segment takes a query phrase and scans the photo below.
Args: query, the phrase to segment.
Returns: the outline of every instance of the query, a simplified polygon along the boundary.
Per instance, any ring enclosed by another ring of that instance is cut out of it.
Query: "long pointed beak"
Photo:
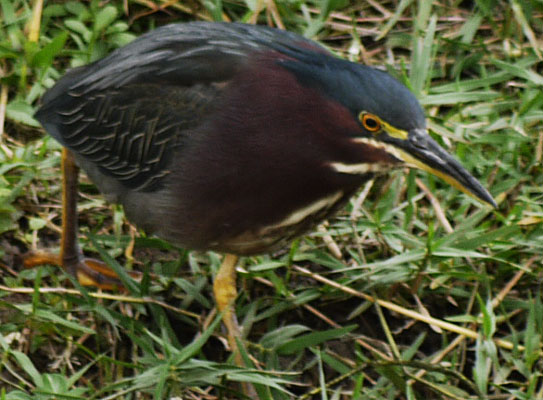
[[[407,140],[402,141],[399,155],[406,164],[429,172],[441,178],[448,183],[461,191],[494,207],[498,207],[490,194],[466,169],[431,138],[426,131],[417,129],[410,131]]]

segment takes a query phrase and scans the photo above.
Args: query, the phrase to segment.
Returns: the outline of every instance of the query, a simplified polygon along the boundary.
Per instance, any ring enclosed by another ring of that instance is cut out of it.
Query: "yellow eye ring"
[[[361,113],[360,118],[360,120],[363,126],[367,131],[372,132],[376,132],[380,130],[381,128],[381,123],[379,119],[375,116],[373,114],[365,113]]]

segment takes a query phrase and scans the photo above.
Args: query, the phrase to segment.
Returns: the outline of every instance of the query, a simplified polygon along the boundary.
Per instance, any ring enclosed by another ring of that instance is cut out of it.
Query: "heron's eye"
[[[375,116],[371,114],[364,112],[360,114],[360,120],[364,128],[370,132],[376,132],[380,130],[381,128],[381,123],[379,119]]]

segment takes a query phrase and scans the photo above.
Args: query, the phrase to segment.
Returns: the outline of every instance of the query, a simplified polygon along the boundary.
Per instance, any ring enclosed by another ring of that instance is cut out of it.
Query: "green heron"
[[[63,232],[60,263],[83,282],[103,283],[101,267],[82,257],[76,238],[76,198],[77,166],[81,167],[108,198],[123,205],[127,218],[145,231],[187,248],[228,253],[214,282],[215,297],[228,331],[231,345],[235,350],[238,330],[231,304],[236,296],[235,267],[237,256],[268,252],[280,248],[332,214],[348,200],[367,179],[396,167],[413,166],[433,173],[459,189],[491,205],[496,204],[482,185],[428,135],[423,111],[413,93],[385,72],[337,58],[318,44],[299,35],[267,27],[232,23],[191,22],[169,25],[154,30],[97,62],[68,72],[43,96],[43,104],[35,116],[50,134],[65,147],[63,162],[65,177]]]

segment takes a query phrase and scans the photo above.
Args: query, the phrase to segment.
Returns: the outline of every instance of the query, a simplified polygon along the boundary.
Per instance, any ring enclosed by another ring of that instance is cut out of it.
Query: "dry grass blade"
[[[418,187],[424,192],[431,202],[433,208],[439,221],[443,227],[448,233],[452,233],[454,231],[452,227],[447,219],[439,202],[431,191],[424,184],[421,180],[417,178],[416,181]]]
[[[43,0],[35,0],[33,9],[32,14],[32,20],[31,18],[28,34],[28,38],[30,42],[38,42],[39,36],[42,15],[43,5]]]
[[[154,304],[173,312],[190,317],[199,322],[201,321],[201,316],[197,314],[175,307],[151,297],[136,297],[100,292],[90,292],[86,294],[92,298],[115,301],[127,303],[146,304]],[[81,291],[77,289],[57,288],[26,288],[22,287],[18,288],[11,288],[0,284],[0,290],[10,293],[14,293],[31,295],[37,292],[41,294],[55,294],[62,295],[67,294],[80,297],[83,296]]]
[[[297,266],[293,266],[294,269],[319,281],[349,294],[377,304],[382,307],[398,313],[405,316],[428,324],[437,326],[448,331],[453,332],[472,339],[477,339],[479,335],[476,331],[461,327],[445,321],[429,316],[424,315],[405,308],[384,300],[378,299],[374,297],[342,285],[326,278],[318,274],[312,272],[305,268]],[[515,348],[520,351],[524,351],[524,346],[516,345],[512,342],[500,339],[494,339],[495,343],[502,348],[511,350]],[[543,357],[543,351],[541,353]]]

